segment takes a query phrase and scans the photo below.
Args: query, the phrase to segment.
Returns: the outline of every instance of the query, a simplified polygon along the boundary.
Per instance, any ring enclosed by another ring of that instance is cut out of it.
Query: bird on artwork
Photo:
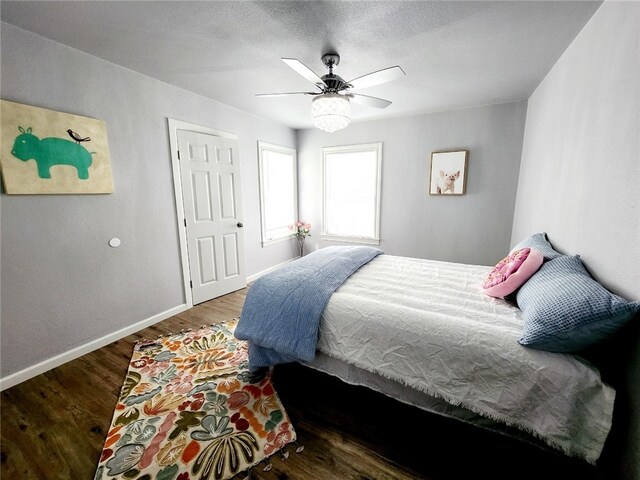
[[[92,140],[89,138],[91,137],[82,137],[76,132],[68,128],[67,132],[72,139],[76,141],[76,143],[84,142]]]

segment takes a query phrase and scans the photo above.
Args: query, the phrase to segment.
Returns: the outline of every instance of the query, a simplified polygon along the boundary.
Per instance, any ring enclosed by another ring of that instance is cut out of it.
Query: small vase
[[[298,247],[299,252],[299,256],[302,257],[304,254],[304,247],[305,237],[299,236],[301,237],[297,237]]]

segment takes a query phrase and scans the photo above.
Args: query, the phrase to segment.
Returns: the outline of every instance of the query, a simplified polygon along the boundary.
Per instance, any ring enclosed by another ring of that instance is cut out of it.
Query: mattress
[[[507,301],[486,296],[479,287],[492,267],[459,264],[387,255],[380,255],[364,266],[347,280],[332,296],[321,318],[317,349],[327,357],[400,384],[404,388],[391,392],[400,400],[415,404],[428,400],[416,400],[415,391],[440,401],[438,407],[420,407],[458,417],[461,409],[447,409],[447,405],[462,407],[480,416],[520,430],[567,454],[594,463],[600,455],[610,429],[615,391],[603,381],[597,368],[578,356],[540,351],[521,346],[517,341],[522,331],[522,317],[519,309]],[[319,357],[310,365],[340,376],[338,364]],[[376,389],[373,377],[366,381]]]

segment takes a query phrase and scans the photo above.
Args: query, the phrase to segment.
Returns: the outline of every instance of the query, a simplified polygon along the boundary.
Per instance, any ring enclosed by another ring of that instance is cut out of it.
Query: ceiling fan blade
[[[305,78],[312,83],[317,85],[318,84],[326,86],[325,82],[321,78],[305,65],[297,59],[289,58],[282,58],[282,61],[299,74]]]
[[[349,94],[349,96],[353,102],[368,106],[379,108],[386,108],[393,102],[375,97],[359,94]]]
[[[314,96],[319,94],[319,92],[291,92],[287,93],[273,93],[261,94],[257,94],[254,96],[261,97],[276,97],[294,95],[314,95]]]
[[[348,82],[352,87],[354,89],[366,88],[388,82],[404,76],[405,73],[400,66],[394,66],[364,75]]]

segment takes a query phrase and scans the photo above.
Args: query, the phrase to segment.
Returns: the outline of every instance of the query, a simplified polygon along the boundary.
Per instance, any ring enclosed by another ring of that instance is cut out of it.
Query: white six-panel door
[[[246,286],[246,275],[244,261],[244,242],[240,193],[238,154],[238,145],[237,140],[201,133],[178,129],[177,134],[189,266],[191,281],[193,305],[242,288]]]

